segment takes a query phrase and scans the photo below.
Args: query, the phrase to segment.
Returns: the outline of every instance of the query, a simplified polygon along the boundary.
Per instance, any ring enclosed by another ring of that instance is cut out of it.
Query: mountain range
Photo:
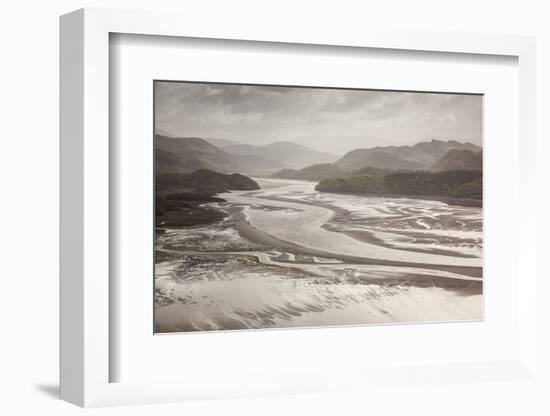
[[[155,153],[157,173],[190,173],[200,169],[205,169],[225,173],[242,173],[252,175],[270,175],[281,178],[315,180],[320,180],[353,172],[368,167],[390,170],[431,170],[435,171],[481,169],[482,156],[480,147],[468,142],[464,143],[453,140],[447,141],[435,139],[418,143],[411,146],[380,146],[368,149],[357,149],[347,153],[339,159],[333,155],[315,150],[293,142],[282,141],[269,144],[256,146],[223,139],[206,139],[195,137],[184,137],[178,138],[157,134],[156,138]]]
[[[199,169],[206,169],[226,173],[268,174],[283,169],[302,168],[314,164],[336,161],[336,157],[292,142],[277,142],[261,146],[242,144],[222,139],[205,139],[194,137],[183,137],[179,138],[156,134],[155,154],[157,170],[158,173],[189,173]]]
[[[432,140],[420,142],[412,146],[392,146],[376,147],[368,149],[357,149],[347,153],[335,163],[341,168],[348,170],[353,170],[362,168],[367,166],[384,169],[405,170],[428,170],[448,152],[453,149],[465,150],[469,150],[473,152],[479,152],[481,148],[469,142],[463,143],[454,140],[446,141],[435,139]]]
[[[299,169],[284,169],[273,173],[270,177],[285,179],[295,179],[316,181],[345,176],[371,174],[377,170],[381,170],[385,172],[394,171],[407,171],[428,170],[437,171],[460,170],[482,170],[482,157],[481,148],[471,143],[462,143],[455,141],[434,140],[418,143],[413,146],[397,146],[377,147],[370,149],[359,149],[349,152],[333,164],[318,164]]]

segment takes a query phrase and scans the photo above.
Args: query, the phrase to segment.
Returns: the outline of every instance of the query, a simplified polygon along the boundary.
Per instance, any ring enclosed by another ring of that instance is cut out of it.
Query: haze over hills
[[[284,168],[282,164],[256,156],[233,155],[201,138],[189,137],[175,138],[156,134],[156,145],[155,154],[158,173],[190,173],[202,168],[223,173],[234,173],[238,172],[259,174],[272,172]]]
[[[285,165],[274,160],[270,160],[259,156],[251,155],[230,154],[230,157],[241,167],[241,171],[245,173],[252,174],[258,174],[260,175],[269,174],[273,172],[284,168]]]
[[[272,178],[305,180],[312,181],[317,181],[329,178],[345,175],[348,172],[331,163],[325,163],[323,164],[315,164],[299,170],[293,169],[283,169],[272,174]]]
[[[434,139],[445,142],[455,140],[451,137],[434,136],[421,136],[417,141],[406,139],[397,135],[395,140],[386,137],[368,133],[357,135],[351,135],[343,133],[340,135],[331,136],[323,135],[316,135],[302,136],[297,138],[292,142],[306,146],[319,151],[342,156],[356,149],[371,149],[377,147],[386,147],[390,143],[397,147],[407,145],[411,146],[418,142],[430,141]],[[473,136],[471,139],[460,139],[459,142],[470,142],[479,146],[480,140]]]
[[[418,143],[412,146],[389,146],[352,150],[337,161],[335,156],[325,153],[291,142],[280,142],[259,146],[243,144],[223,139],[205,139],[194,137],[176,138],[157,134],[155,152],[157,173],[190,173],[200,169],[206,169],[223,173],[242,173],[252,175],[263,175],[268,174],[274,177],[313,180],[320,180],[352,172],[367,167],[371,167],[389,170],[432,170],[441,171],[455,169],[481,169],[481,148],[469,142],[463,143],[454,140],[446,141],[435,139]],[[222,144],[232,143],[221,148],[211,143],[213,141]]]
[[[336,156],[318,151],[296,143],[283,141],[279,141],[266,145],[259,146],[244,144],[225,146],[222,150],[234,155],[259,157],[265,160],[275,161],[285,168],[294,169],[300,169],[314,164],[334,162],[337,158]]]
[[[424,141],[411,146],[394,146],[376,147],[369,149],[357,149],[349,152],[340,159],[334,163],[342,168],[350,170],[362,168],[368,166],[385,169],[397,169],[414,170],[429,169],[443,156],[450,150],[454,149],[467,150],[474,152],[481,151],[480,147],[468,142],[462,143],[454,140],[446,141],[436,139],[429,141]]]
[[[205,139],[194,137],[184,137],[178,138],[156,134],[155,154],[158,173],[189,173],[199,169],[207,169],[224,173],[268,174],[283,169],[291,167],[302,168],[320,161],[335,160],[335,156],[325,154],[306,147],[287,142],[278,142],[263,146],[254,146],[242,144],[222,139]],[[228,143],[233,143],[221,148],[210,142],[216,142],[221,144]]]
[[[481,169],[482,155],[479,147],[470,143],[463,143],[456,141],[431,140],[426,142],[420,142],[413,146],[396,146],[378,147],[370,149],[358,149],[348,153],[339,160],[332,164],[316,164],[300,169],[283,169],[272,174],[271,178],[296,179],[318,181],[330,178],[360,174],[364,174],[366,169],[379,169],[385,171],[401,171],[432,170],[436,171]]]
[[[340,156],[340,157],[352,150],[360,148],[373,147],[386,141],[382,138],[378,139],[372,136],[363,134],[359,135],[351,135],[342,133],[336,136],[313,134],[314,135],[302,136],[294,139],[293,142],[319,151]]]
[[[270,174],[274,178],[307,180],[318,182],[315,189],[322,192],[391,196],[402,195],[441,198],[453,198],[454,203],[479,206],[482,199],[482,148],[467,142],[435,140],[421,142],[411,146],[390,146],[353,150],[338,160],[332,155],[321,152],[290,142],[276,142],[268,145],[256,146],[217,139],[219,144],[232,143],[221,148],[204,139],[196,137],[186,137],[176,138],[157,134],[155,138],[157,223],[164,226],[184,226],[197,223],[209,223],[222,219],[222,214],[203,205],[204,203],[220,201],[214,194],[230,190],[257,190],[260,186],[248,176]]]
[[[241,143],[237,141],[220,138],[215,138],[205,137],[204,140],[211,144],[220,148],[222,148],[226,146],[235,145],[241,144]]]

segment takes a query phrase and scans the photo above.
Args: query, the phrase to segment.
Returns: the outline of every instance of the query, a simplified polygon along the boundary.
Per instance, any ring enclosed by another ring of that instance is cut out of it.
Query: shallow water
[[[430,264],[438,264],[475,267],[481,267],[481,209],[450,206],[441,202],[410,199],[390,199],[319,193],[314,190],[314,182],[288,181],[292,183],[255,192],[234,192],[221,195],[231,204],[244,206],[244,212],[251,225],[280,239],[305,247],[329,252],[335,255],[347,255],[375,259]],[[360,241],[345,234],[352,231],[365,231],[381,241],[376,243]],[[453,255],[435,255],[430,252],[443,249]],[[259,183],[276,183],[265,179]],[[416,251],[410,251],[406,249],[415,247]]]
[[[262,190],[233,192],[220,195],[228,202],[212,205],[229,213],[225,221],[207,226],[169,231],[157,238],[156,293],[155,320],[159,332],[243,329],[257,328],[481,319],[482,315],[481,279],[461,271],[480,269],[482,262],[481,208],[451,206],[441,202],[399,198],[381,198],[317,193],[312,182],[258,179]],[[251,232],[242,237],[243,222]],[[454,266],[447,270],[438,266]]]

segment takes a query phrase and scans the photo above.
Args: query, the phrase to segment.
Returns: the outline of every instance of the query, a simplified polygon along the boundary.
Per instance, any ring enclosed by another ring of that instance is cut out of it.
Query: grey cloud
[[[303,138],[316,138],[325,151],[332,149],[336,154],[345,151],[346,144],[338,138],[363,137],[365,146],[387,144],[411,144],[428,137],[439,137],[480,143],[482,134],[482,97],[477,95],[442,94],[382,91],[330,89],[190,83],[156,82],[155,89],[156,126],[159,130],[179,136],[218,137],[254,144],[267,143],[274,140],[293,140]],[[348,146],[354,146],[351,139]]]

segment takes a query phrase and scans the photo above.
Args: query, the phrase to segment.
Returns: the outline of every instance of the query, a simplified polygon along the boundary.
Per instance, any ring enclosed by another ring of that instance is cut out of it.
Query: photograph
[[[483,321],[483,95],[457,92],[385,90],[284,85],[265,85],[159,80],[153,81],[154,212],[154,334],[338,326]]]

